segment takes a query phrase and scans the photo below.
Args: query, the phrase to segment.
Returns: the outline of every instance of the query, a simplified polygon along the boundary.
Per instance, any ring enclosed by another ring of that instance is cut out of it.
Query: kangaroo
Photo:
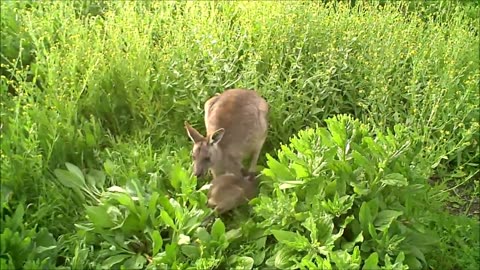
[[[231,210],[247,202],[257,196],[258,192],[258,179],[253,172],[247,172],[242,177],[229,173],[225,174],[213,179],[211,183],[211,186],[208,192],[208,206],[213,208],[218,214],[222,214]]]
[[[237,89],[228,89],[222,93],[211,98],[204,104],[204,120],[206,128],[206,137],[202,135],[185,121],[185,127],[188,135],[194,143],[192,153],[194,175],[198,177],[203,176],[210,170],[214,178],[225,173],[231,173],[238,176],[242,176],[243,164],[244,160],[249,157],[251,158],[248,171],[255,171],[259,156],[267,135],[268,127],[268,117],[269,107],[266,101],[255,90]]]

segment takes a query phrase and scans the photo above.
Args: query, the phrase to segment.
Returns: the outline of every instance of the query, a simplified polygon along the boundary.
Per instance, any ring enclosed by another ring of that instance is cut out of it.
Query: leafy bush
[[[311,269],[324,267],[338,269],[356,268],[371,269],[379,266],[383,269],[416,269],[427,267],[428,263],[425,257],[438,242],[438,238],[428,227],[428,213],[437,208],[441,204],[427,200],[433,192],[412,161],[415,156],[409,141],[397,140],[403,131],[398,126],[395,133],[383,134],[347,116],[340,116],[326,120],[328,128],[312,128],[299,132],[298,136],[291,139],[290,146],[283,145],[278,153],[278,160],[268,156],[268,167],[263,173],[271,178],[255,206],[256,216],[253,217],[266,232],[273,235],[278,243],[271,252],[271,256],[267,261],[267,266],[279,268]]]

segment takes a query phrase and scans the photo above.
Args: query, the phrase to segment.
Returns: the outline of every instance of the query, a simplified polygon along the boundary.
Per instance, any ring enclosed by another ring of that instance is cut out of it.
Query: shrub
[[[394,132],[382,133],[346,115],[326,119],[327,128],[312,128],[301,131],[277,152],[278,159],[268,156],[267,167],[263,172],[269,178],[265,181],[261,196],[256,199],[254,220],[266,233],[273,236],[277,242],[267,255],[266,263],[269,267],[304,269],[322,268],[345,269],[371,269],[376,266],[385,269],[417,269],[430,267],[428,257],[438,244],[438,236],[430,227],[431,215],[440,209],[441,202],[428,199],[435,193],[413,161],[416,155],[409,140],[399,140],[406,130],[397,125]]]

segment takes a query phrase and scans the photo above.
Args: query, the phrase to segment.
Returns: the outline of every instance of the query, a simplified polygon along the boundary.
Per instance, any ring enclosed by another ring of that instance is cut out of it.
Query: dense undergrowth
[[[1,1],[1,192],[2,212],[0,268],[34,269],[157,268],[175,267],[197,269],[227,268],[332,269],[406,269],[478,269],[480,240],[478,214],[479,174],[479,84],[478,4],[474,1],[383,1],[379,3],[356,1],[334,2],[259,2],[50,1]],[[203,103],[216,92],[235,87],[257,89],[270,103],[270,132],[259,164],[264,168],[260,196],[234,213],[206,225],[201,220],[210,214],[201,181],[191,176],[189,151],[191,146],[182,124],[186,120],[203,130]]]

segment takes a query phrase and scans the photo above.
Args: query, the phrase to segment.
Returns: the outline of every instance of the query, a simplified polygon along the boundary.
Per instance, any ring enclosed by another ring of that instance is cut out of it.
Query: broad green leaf
[[[177,244],[173,243],[174,244],[167,244],[165,248],[166,256],[167,260],[172,263],[176,261],[177,257],[177,253],[179,250]]]
[[[333,140],[339,148],[340,148],[344,149],[346,144],[347,136],[346,132],[346,128],[343,122],[337,121],[333,118],[325,120],[327,124],[328,130],[329,130]]]
[[[189,258],[193,259],[197,259],[200,258],[201,254],[200,248],[196,246],[192,245],[182,245],[180,248],[183,254]]]
[[[161,236],[159,231],[158,230],[154,230],[151,235],[152,239],[153,251],[152,255],[155,256],[161,249],[163,245],[163,240]]]
[[[135,204],[133,200],[128,194],[122,193],[110,193],[109,196],[117,201],[122,205],[126,207],[127,207],[127,209],[133,213],[138,214]]]
[[[102,269],[112,269],[114,265],[115,265],[122,262],[128,258],[129,258],[133,255],[124,254],[121,254],[117,255],[109,256],[102,264]]]
[[[236,269],[252,269],[254,264],[254,259],[250,257],[246,256],[241,256],[233,255],[229,257],[227,261],[228,266],[233,268]]]
[[[372,223],[372,218],[368,204],[366,202],[362,202],[359,213],[359,220],[363,231],[366,232],[368,231],[368,224]]]
[[[82,185],[83,186],[85,186],[85,179],[83,174],[81,170],[76,166],[68,162],[65,163],[65,164],[68,170],[69,171],[75,175],[77,175],[76,176]]]
[[[318,242],[317,241],[317,231],[316,224],[314,218],[310,215],[302,224],[310,233],[310,239],[312,243]]]
[[[42,246],[47,247],[56,246],[57,243],[53,235],[49,232],[47,228],[42,227],[36,235],[35,240],[37,246]]]
[[[172,205],[170,201],[167,196],[163,195],[161,196],[159,196],[158,201],[160,204],[169,215],[175,215],[175,209]]]
[[[343,250],[336,250],[330,253],[331,259],[339,269],[348,269],[350,265],[351,260],[351,256],[347,251]]]
[[[278,269],[284,269],[291,268],[292,264],[291,260],[295,260],[295,253],[292,251],[290,251],[286,248],[282,248],[278,250],[276,254],[267,260],[266,265],[274,267]]]
[[[225,235],[228,242],[232,242],[232,241],[241,237],[242,236],[242,232],[241,229],[232,229],[228,231],[227,231]]]
[[[149,215],[152,220],[154,219],[157,212],[157,205],[158,199],[160,195],[159,193],[155,192],[154,191],[150,198],[148,204],[148,211]]]
[[[95,181],[95,185],[99,188],[100,188],[104,187],[106,179],[106,177],[105,173],[99,170],[91,169],[88,174],[89,175],[93,177]]]
[[[386,185],[392,186],[396,186],[400,187],[409,185],[407,180],[402,174],[398,173],[390,173],[392,174],[385,175],[381,180],[382,183]]]
[[[104,167],[106,174],[111,176],[113,175],[116,168],[114,163],[110,160],[108,158],[105,162],[103,167]]]
[[[61,169],[56,169],[55,168],[54,173],[58,180],[65,186],[71,188],[82,188],[85,186],[85,182],[75,174],[69,171]]]
[[[380,212],[379,212],[376,218],[375,219],[374,224],[377,230],[383,231],[387,228],[389,227],[393,220],[395,220],[395,219],[403,214],[404,213],[400,211],[390,210],[384,210]]]
[[[198,227],[196,231],[196,237],[201,241],[205,243],[206,243],[210,242],[211,238],[210,234],[208,233],[204,227]]]
[[[303,236],[296,233],[287,231],[279,230],[271,230],[272,233],[277,240],[278,241],[283,244],[292,248],[299,250],[301,250],[308,246],[310,246],[308,239]]]
[[[212,227],[211,233],[212,239],[217,240],[217,241],[221,239],[221,237],[225,235],[225,226],[221,219],[216,219]]]
[[[294,169],[296,176],[297,179],[301,179],[309,177],[310,175],[309,171],[304,166],[297,163],[294,163],[289,166]]]
[[[376,172],[376,169],[374,164],[368,159],[363,156],[359,151],[355,150],[353,150],[352,155],[353,158],[355,163],[360,167],[364,169],[366,173],[372,174]]]
[[[398,255],[395,261],[395,264],[399,264],[403,263],[405,259],[405,255],[403,251],[401,251]]]
[[[415,246],[410,246],[409,248],[409,252],[408,250],[407,255],[409,254],[413,255],[422,262],[426,264],[426,261],[423,253],[420,249]]]
[[[160,216],[163,222],[167,225],[174,229],[176,231],[178,230],[173,220],[168,213],[164,210],[162,210]]]
[[[7,215],[6,219],[5,226],[6,227],[14,231],[17,231],[19,227],[21,227],[23,223],[23,219],[25,212],[24,204],[23,203],[19,203],[12,217],[10,219]]]
[[[128,234],[137,231],[142,231],[146,228],[144,224],[140,220],[139,216],[134,213],[128,213],[123,223],[121,224],[121,228],[123,232]]]
[[[359,243],[363,242],[364,238],[363,235],[363,231],[361,231],[352,242],[346,242],[342,243],[341,248],[347,250],[347,251],[351,251],[354,247],[356,243]]]
[[[405,262],[409,267],[411,269],[422,269],[422,263],[416,258],[417,257],[411,254],[407,254],[409,255],[406,255]]]
[[[88,217],[88,218],[96,227],[105,228],[110,228],[114,226],[115,225],[112,221],[105,208],[105,206],[85,206],[86,213]]]
[[[369,270],[376,269],[380,269],[378,265],[379,260],[377,252],[373,252],[375,253],[371,253],[367,259],[366,259],[362,268],[362,269]]]
[[[176,191],[180,191],[180,184],[185,181],[189,181],[189,178],[187,174],[184,170],[182,166],[178,164],[176,164],[171,168],[170,177],[170,182],[172,186]]]
[[[257,252],[253,255],[254,263],[254,265],[259,266],[257,265],[261,265],[265,260],[266,252],[265,250],[260,250],[259,252],[257,248]]]
[[[123,263],[123,266],[127,269],[142,269],[144,265],[147,261],[145,257],[140,254],[136,254],[128,259]]]
[[[278,179],[279,180],[290,180],[295,179],[295,178],[290,171],[287,166],[279,162],[275,159],[269,154],[268,153],[266,154],[267,158],[267,163],[268,167],[272,170],[274,174]]]

